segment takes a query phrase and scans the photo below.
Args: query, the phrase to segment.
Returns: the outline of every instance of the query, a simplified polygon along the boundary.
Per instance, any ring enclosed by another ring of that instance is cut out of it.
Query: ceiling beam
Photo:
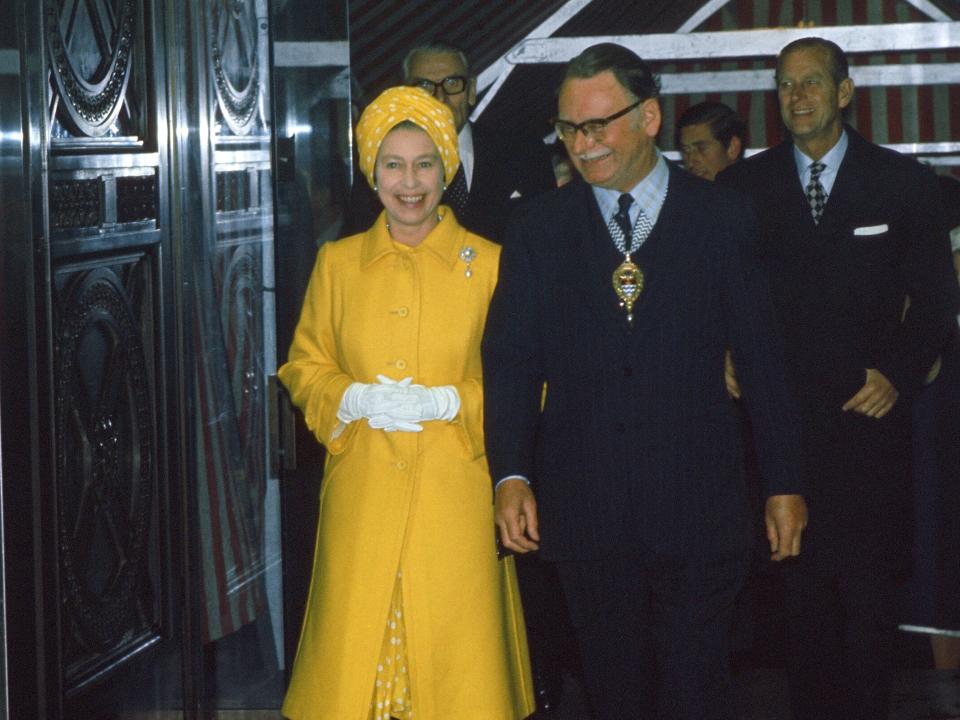
[[[661,94],[665,95],[713,92],[735,92],[774,91],[773,70],[768,68],[727,71],[676,73],[661,73]],[[862,65],[850,67],[850,75],[857,87],[875,87],[960,84],[960,63],[919,64]]]
[[[565,63],[591,45],[602,42],[614,42],[629,48],[648,61],[708,60],[775,56],[784,45],[796,39],[816,35],[834,41],[849,54],[876,52],[908,52],[954,48],[960,47],[960,22],[922,22],[873,25],[716,31],[718,32],[548,38],[527,38],[507,54],[506,61],[519,64]]]
[[[594,0],[568,0],[561,7],[528,34],[525,39],[534,38],[545,38],[549,37],[564,24],[590,4]],[[508,53],[500,58],[479,74],[477,80],[477,91],[482,92],[495,83],[505,73],[509,74],[515,64],[506,60]]]
[[[711,0],[706,3],[690,17],[687,21],[682,24],[678,30],[681,33],[690,33],[730,2],[730,0]]]
[[[955,19],[928,0],[904,0],[909,4],[935,21],[949,21]]]

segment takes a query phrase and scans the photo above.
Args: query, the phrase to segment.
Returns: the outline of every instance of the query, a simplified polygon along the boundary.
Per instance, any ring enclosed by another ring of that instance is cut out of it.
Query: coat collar
[[[439,206],[438,211],[442,216],[441,221],[416,248],[409,248],[409,252],[425,252],[431,254],[447,267],[454,268],[467,241],[467,231],[458,222],[453,212],[446,206]],[[387,228],[385,211],[381,211],[374,225],[364,234],[361,258],[361,266],[365,267],[373,263],[386,255],[406,251],[392,239]]]

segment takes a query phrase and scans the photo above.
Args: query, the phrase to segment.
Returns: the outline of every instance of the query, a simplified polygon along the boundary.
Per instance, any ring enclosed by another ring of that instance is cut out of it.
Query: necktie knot
[[[614,218],[622,231],[625,238],[629,238],[632,233],[632,224],[629,212],[630,208],[633,203],[633,197],[628,193],[622,193],[618,199],[619,208]]]
[[[825,170],[826,166],[823,162],[817,161],[812,163],[809,167],[811,174],[811,181],[814,182],[818,181],[823,171]]]

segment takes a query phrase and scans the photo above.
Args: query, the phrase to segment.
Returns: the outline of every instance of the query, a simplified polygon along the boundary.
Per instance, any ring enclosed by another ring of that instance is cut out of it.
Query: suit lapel
[[[769,187],[775,191],[769,206],[776,208],[796,208],[795,221],[787,223],[785,230],[790,236],[778,238],[780,242],[796,245],[800,249],[799,243],[817,246],[824,242],[824,238],[813,218],[809,202],[806,196],[806,191],[799,178],[792,142],[785,141],[772,150],[774,161],[770,168],[772,173],[768,180]],[[832,203],[829,197],[820,221],[822,225]]]
[[[862,137],[847,126],[848,146],[839,168],[821,219],[821,232],[827,236],[827,230],[832,230],[840,220],[848,215],[850,208],[860,204],[859,199],[862,193],[862,184],[855,179],[865,177],[865,170],[861,167],[863,158],[861,153],[865,143]]]

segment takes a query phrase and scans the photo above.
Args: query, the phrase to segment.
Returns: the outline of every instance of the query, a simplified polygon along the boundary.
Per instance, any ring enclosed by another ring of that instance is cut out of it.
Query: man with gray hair
[[[404,84],[421,87],[452,109],[458,132],[458,142],[462,167],[444,196],[443,203],[451,206],[461,224],[476,233],[500,242],[504,224],[515,200],[532,197],[554,188],[556,183],[547,147],[541,142],[514,136],[508,138],[483,126],[470,121],[470,115],[477,101],[477,78],[472,72],[466,55],[459,47],[442,41],[431,41],[416,46],[407,53],[402,64]]]
[[[784,621],[793,716],[797,720],[874,720],[887,717],[894,646],[896,586],[909,570],[911,540],[910,441],[911,403],[951,331],[957,306],[957,287],[951,272],[947,234],[934,172],[914,160],[869,142],[843,121],[843,112],[853,100],[854,88],[844,51],[828,39],[808,36],[789,43],[778,54],[775,79],[781,117],[790,135],[785,142],[722,171],[717,181],[742,190],[751,198],[761,226],[757,257],[770,283],[779,327],[785,342],[788,378],[800,408],[803,441],[801,459],[810,517],[804,553],[784,568]]]
[[[756,239],[756,221],[743,196],[669,165],[655,143],[662,123],[658,79],[642,59],[623,46],[607,43],[590,47],[569,63],[558,96],[556,131],[579,174],[573,181],[526,204],[509,222],[482,346],[487,457],[495,486],[495,513],[503,545],[520,554],[536,550],[556,563],[582,651],[586,691],[594,720],[731,720],[734,714],[728,655],[731,612],[750,558],[751,528],[738,415],[724,383],[724,352],[729,348],[741,373],[744,401],[754,422],[757,452],[765,485],[765,518],[771,556],[778,561],[799,555],[806,513],[797,470],[798,434],[765,282],[748,253]]]

